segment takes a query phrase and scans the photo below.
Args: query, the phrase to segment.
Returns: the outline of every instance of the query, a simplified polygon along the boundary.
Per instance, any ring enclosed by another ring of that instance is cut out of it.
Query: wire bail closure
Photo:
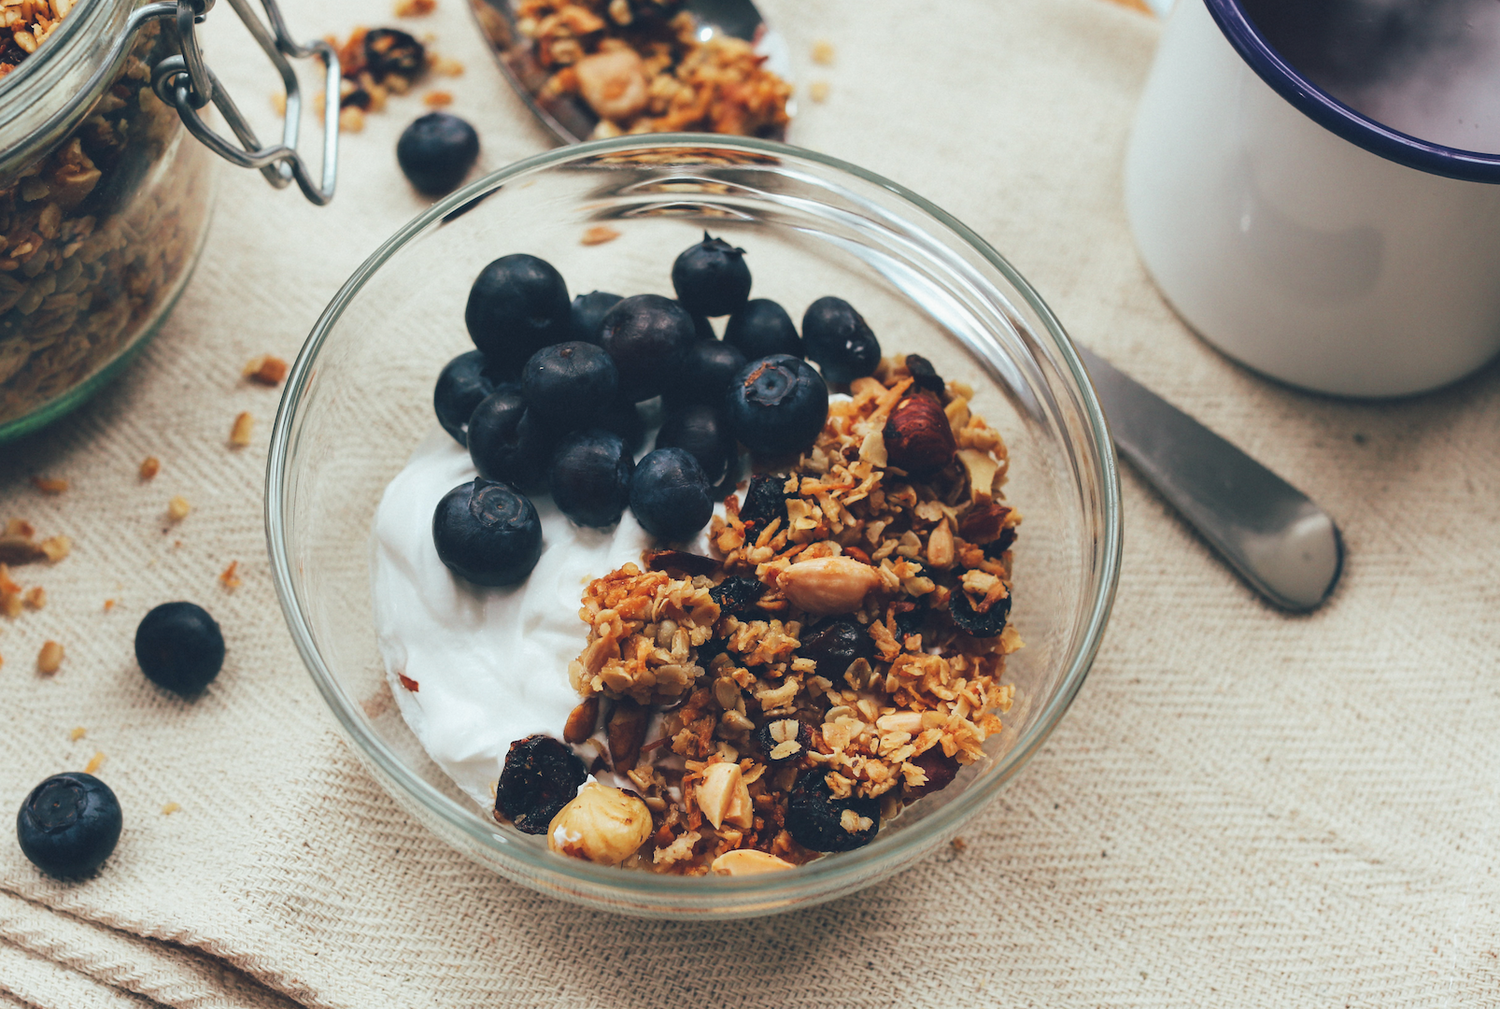
[[[333,198],[336,182],[339,132],[341,70],[336,50],[321,39],[302,46],[291,37],[276,0],[260,0],[270,24],[269,29],[246,0],[228,1],[282,77],[286,98],[281,144],[265,147],[206,63],[195,31],[216,0],[162,0],[137,9],[127,25],[127,36],[151,20],[173,20],[182,52],[162,59],[152,69],[152,89],[162,101],[175,108],[189,132],[221,157],[238,166],[259,169],[274,188],[284,188],[295,181],[308,201],[324,206]],[[325,65],[324,108],[324,139],[320,183],[315,182],[298,149],[302,98],[296,74],[289,60],[317,56]],[[199,111],[211,103],[219,110],[239,144],[221,136],[204,121]]]

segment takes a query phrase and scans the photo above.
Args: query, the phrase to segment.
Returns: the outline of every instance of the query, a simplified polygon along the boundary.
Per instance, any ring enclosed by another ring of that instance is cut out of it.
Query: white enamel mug
[[[1500,351],[1500,155],[1460,150],[1413,138],[1362,115],[1312,84],[1266,43],[1237,0],[1179,0],[1165,26],[1130,141],[1125,176],[1126,210],[1142,258],[1163,293],[1186,322],[1210,343],[1258,372],[1301,387],[1345,396],[1397,396],[1429,390],[1471,373]]]

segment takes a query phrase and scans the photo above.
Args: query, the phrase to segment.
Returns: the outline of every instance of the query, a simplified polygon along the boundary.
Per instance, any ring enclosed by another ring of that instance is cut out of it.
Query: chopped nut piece
[[[815,615],[828,615],[852,612],[861,606],[869,592],[882,584],[880,573],[873,567],[848,557],[834,556],[794,562],[782,572],[777,583],[779,587],[793,605]]]
[[[44,588],[37,586],[30,589],[25,595],[25,602],[26,606],[34,610],[40,610],[44,608],[46,603],[46,594]]]
[[[739,763],[719,762],[706,766],[696,790],[697,804],[704,815],[717,830],[726,822],[745,830],[753,826],[753,812],[747,788]]]
[[[621,232],[614,228],[603,225],[597,225],[589,228],[585,231],[580,241],[584,246],[593,246],[608,243],[620,237]]]
[[[641,848],[651,836],[653,829],[651,813],[644,801],[637,796],[590,781],[554,818],[547,830],[549,848],[557,853],[605,865],[617,865]]]
[[[233,448],[248,446],[251,442],[254,419],[250,412],[242,412],[235,417],[229,438],[229,443]]]
[[[54,674],[59,670],[64,656],[63,646],[55,641],[49,640],[44,643],[39,652],[37,662],[38,669],[41,673],[49,675]]]
[[[148,481],[157,476],[160,470],[160,462],[155,456],[149,456],[141,462],[139,469],[139,478],[144,481]]]
[[[950,841],[950,845],[956,853],[963,853],[967,848],[967,844],[962,838],[956,837]]]
[[[68,490],[70,485],[67,479],[32,476],[31,481],[35,488],[45,494],[52,495],[62,494]]]
[[[442,76],[455,77],[463,75],[465,68],[462,62],[451,58],[439,56],[430,60],[429,67],[434,73]]]
[[[243,376],[248,379],[257,383],[273,387],[279,384],[285,377],[288,370],[288,365],[286,361],[273,355],[263,355],[249,361],[243,370]]]
[[[404,689],[412,693],[420,692],[420,685],[418,681],[402,673],[397,673],[398,679]]]
[[[55,563],[67,557],[71,551],[71,539],[66,536],[60,535],[45,539],[41,542],[41,546],[49,561]]]
[[[365,116],[363,110],[356,106],[343,107],[339,114],[339,127],[341,131],[352,133],[361,133],[365,125]]]
[[[177,522],[187,517],[191,510],[191,506],[185,498],[179,495],[171,497],[167,506],[167,515],[172,522]]]
[[[711,871],[724,875],[750,875],[792,869],[794,865],[770,853],[754,849],[742,848],[726,852],[718,856],[710,865]]]
[[[276,91],[271,96],[271,102],[273,109],[278,116],[285,116],[287,111],[286,96],[285,91]]]
[[[831,65],[835,62],[836,51],[834,46],[826,40],[819,40],[814,43],[811,56],[814,62],[821,65]]]
[[[20,518],[15,518],[8,521],[5,528],[5,535],[28,539],[32,538],[35,534],[35,527],[29,522]]]
[[[811,82],[809,86],[809,98],[816,103],[822,103],[826,101],[829,95],[830,89],[828,82],[819,80]]]
[[[233,591],[242,584],[241,579],[236,575],[238,562],[235,560],[230,563],[219,576],[219,580],[223,588],[227,591]]]
[[[83,738],[86,734],[86,730],[84,727],[80,726],[72,729],[69,734],[70,740],[75,742]]]
[[[106,759],[105,754],[101,751],[96,751],[88,762],[83,773],[95,774],[99,771]]]
[[[116,600],[112,598],[110,599],[106,599],[103,605],[104,612],[110,612],[116,605]]]
[[[599,695],[593,695],[576,706],[569,715],[563,730],[564,741],[573,745],[580,744],[593,733],[597,721],[600,704]]]
[[[167,802],[162,807],[161,811],[163,815],[169,816],[181,810],[182,807],[176,802]]]
[[[450,92],[439,90],[435,90],[426,94],[423,99],[424,104],[433,108],[439,108],[448,106],[452,104],[454,100],[453,96]]]
[[[424,16],[430,14],[436,9],[437,0],[397,0],[395,7],[395,14],[399,17],[411,17]]]
[[[927,548],[928,563],[933,567],[940,570],[946,569],[952,565],[955,557],[955,549],[952,531],[947,521],[941,521],[933,530],[929,536]]]

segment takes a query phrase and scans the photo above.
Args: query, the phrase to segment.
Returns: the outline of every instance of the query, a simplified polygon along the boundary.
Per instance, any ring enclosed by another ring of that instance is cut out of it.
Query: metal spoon
[[[1251,457],[1083,347],[1074,344],[1090,374],[1119,451],[1252,586],[1275,605],[1297,613],[1315,609],[1330,596],[1341,574],[1344,554],[1342,538],[1334,521],[1304,494]]]
[[[545,96],[542,90],[553,72],[541,66],[535,56],[533,42],[517,28],[517,0],[468,0],[482,34],[491,42],[499,66],[506,78],[543,125],[563,144],[579,143],[590,138],[600,119],[584,101],[573,95]],[[720,33],[751,42],[766,60],[765,67],[784,79],[791,82],[791,53],[784,39],[767,25],[752,0],[687,0],[684,7],[698,19],[700,41],[705,41]],[[780,130],[766,139],[785,140],[785,130]],[[788,101],[787,116],[795,115],[795,103]]]

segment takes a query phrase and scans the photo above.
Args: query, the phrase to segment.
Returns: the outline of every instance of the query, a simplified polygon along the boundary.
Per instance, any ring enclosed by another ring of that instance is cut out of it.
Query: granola
[[[864,807],[843,808],[829,851],[864,843],[905,805],[951,782],[961,767],[984,759],[983,742],[1001,729],[1015,690],[1003,681],[1005,657],[1023,644],[1009,622],[1012,547],[1021,515],[1000,501],[1008,461],[1001,437],[968,407],[972,391],[960,383],[919,384],[906,358],[884,361],[874,377],[855,380],[848,400],[832,403],[823,433],[786,473],[758,476],[743,500],[731,494],[709,534],[713,558],[661,551],[590,582],[578,614],[588,627],[587,645],[568,673],[582,700],[564,735],[597,751],[594,771],[613,770],[642,799],[654,818],[649,838],[623,865],[674,874],[743,873],[800,864],[818,856],[787,830],[788,806],[813,789],[836,800],[867,800]],[[950,461],[919,477],[889,461],[885,443],[893,413],[922,396],[951,433]],[[621,741],[611,728],[621,710],[653,727],[652,738]]]

